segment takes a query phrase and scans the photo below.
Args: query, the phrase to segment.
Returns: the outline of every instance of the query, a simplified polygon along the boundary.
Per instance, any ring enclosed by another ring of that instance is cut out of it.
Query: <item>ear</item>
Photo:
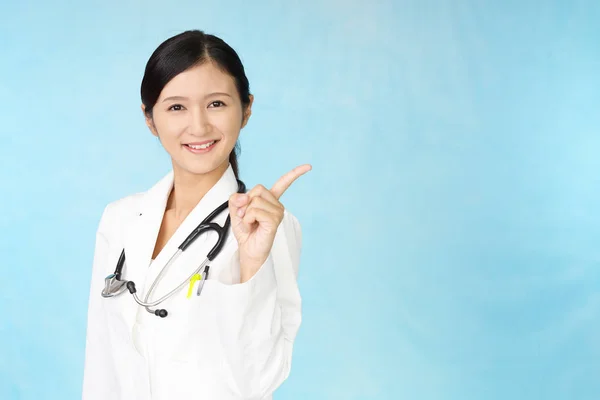
[[[151,132],[154,136],[158,137],[158,134],[154,125],[154,123],[151,116],[149,116],[146,112],[146,108],[144,104],[142,104],[141,107],[144,117],[147,126]]]
[[[250,117],[252,113],[252,105],[254,100],[254,96],[250,94],[249,99],[250,101],[244,112],[244,114],[241,128],[244,128],[248,122]]]

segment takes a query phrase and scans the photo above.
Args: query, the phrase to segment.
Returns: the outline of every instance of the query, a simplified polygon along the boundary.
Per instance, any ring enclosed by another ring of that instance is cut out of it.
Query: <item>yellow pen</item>
[[[200,281],[202,280],[202,276],[200,274],[196,273],[191,277],[188,291],[187,296],[188,299],[191,298],[193,291],[194,284],[198,281]]]

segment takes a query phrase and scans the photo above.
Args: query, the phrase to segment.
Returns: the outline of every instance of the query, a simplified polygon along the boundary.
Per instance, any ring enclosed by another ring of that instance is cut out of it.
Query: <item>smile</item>
[[[218,141],[219,140],[213,140],[211,141],[199,143],[194,143],[184,144],[185,149],[186,148],[193,153],[197,154],[200,153],[205,153],[211,150]]]

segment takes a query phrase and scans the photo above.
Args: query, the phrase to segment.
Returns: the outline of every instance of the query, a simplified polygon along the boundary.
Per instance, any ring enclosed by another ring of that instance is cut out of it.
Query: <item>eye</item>
[[[183,110],[183,106],[180,104],[174,104],[167,109],[170,111],[179,111]]]
[[[217,108],[225,106],[225,105],[226,104],[219,100],[215,101],[214,101],[209,104],[209,108]]]

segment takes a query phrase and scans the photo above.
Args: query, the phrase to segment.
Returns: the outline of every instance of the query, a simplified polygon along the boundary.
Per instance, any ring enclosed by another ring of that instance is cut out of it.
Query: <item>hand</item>
[[[248,193],[242,194],[237,193],[232,195],[229,200],[229,208],[232,230],[238,243],[241,269],[241,281],[245,282],[252,277],[266,260],[271,250],[278,227],[283,218],[285,208],[278,200],[296,179],[312,169],[312,165],[306,164],[297,167],[280,178],[269,191],[262,185],[258,185],[251,189]]]

